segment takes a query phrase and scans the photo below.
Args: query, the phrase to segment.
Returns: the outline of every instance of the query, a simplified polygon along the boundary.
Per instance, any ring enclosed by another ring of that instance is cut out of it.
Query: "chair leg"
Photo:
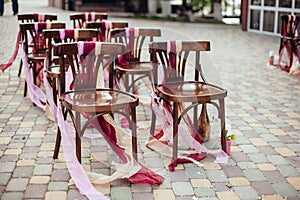
[[[25,79],[24,87],[24,91],[23,96],[26,97],[27,95],[27,83]]]
[[[60,128],[58,127],[56,140],[55,145],[54,153],[53,155],[53,159],[57,159],[58,157],[60,147],[61,141],[61,135]]]
[[[132,128],[131,126],[132,132],[132,150],[133,156],[136,161],[138,160],[137,151],[137,135],[136,128],[137,130],[136,117],[136,108],[132,108],[131,110],[132,124]]]
[[[153,110],[152,110],[151,125],[150,129],[150,133],[153,137],[154,136],[156,121],[156,116]]]
[[[195,106],[193,109],[193,123],[196,130],[198,130],[198,106]]]
[[[78,112],[76,112],[76,128],[77,126],[75,133],[76,131],[76,155],[79,162],[80,164],[81,162],[81,139],[80,134],[81,136],[80,132],[77,132],[81,130],[81,126],[80,113]]]
[[[22,69],[22,68],[23,63],[21,59],[20,64],[18,73],[18,77],[20,77]]]
[[[225,112],[224,99],[220,99],[219,101],[220,107],[220,112],[221,128],[221,142],[222,150],[226,152],[226,139],[225,141],[226,136],[225,123]]]
[[[173,162],[175,167],[177,166],[178,150],[178,103],[174,102],[173,105],[173,147],[172,164]]]

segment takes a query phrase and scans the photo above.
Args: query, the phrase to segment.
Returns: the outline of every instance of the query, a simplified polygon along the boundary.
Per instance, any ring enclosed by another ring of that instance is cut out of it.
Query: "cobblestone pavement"
[[[202,161],[204,167],[198,167],[193,164],[187,164],[179,165],[175,172],[170,172],[167,168],[168,159],[147,149],[141,140],[139,144],[139,153],[140,161],[166,178],[162,185],[131,184],[125,180],[118,180],[106,185],[97,186],[97,189],[112,199],[119,200],[128,199],[161,200],[232,199],[269,199],[276,200],[285,199],[294,200],[299,199],[300,190],[300,80],[275,67],[266,66],[270,50],[277,52],[279,45],[279,37],[262,35],[254,33],[242,32],[238,26],[233,26],[155,21],[127,18],[110,17],[110,19],[127,20],[131,26],[148,27],[161,27],[164,31],[163,39],[185,39],[189,38],[210,40],[212,44],[212,51],[210,55],[210,62],[218,70],[213,73],[213,80],[221,80],[224,87],[228,89],[228,96],[226,100],[226,121],[231,124],[233,133],[237,134],[237,139],[233,141],[232,150],[228,164],[219,164],[213,163],[213,157],[209,156]],[[84,199],[73,185],[68,185],[70,177],[61,153],[58,160],[52,159],[55,136],[52,123],[39,108],[34,107],[28,97],[23,98],[24,74],[20,79],[17,75],[20,58],[20,54],[11,68],[0,75],[0,195],[2,200],[33,199],[71,199]],[[11,3],[6,3],[4,16],[0,17],[0,63],[8,61],[14,49],[18,27],[17,17],[12,15]],[[92,162],[90,158],[91,154],[101,151],[102,159],[109,160],[114,155],[103,140],[83,140],[83,161],[85,169],[106,174],[112,173],[110,167],[100,162]],[[71,27],[68,17],[70,12],[48,7],[46,0],[33,1],[27,0],[19,0],[20,8],[20,13],[32,12],[49,13],[57,13],[59,20],[67,22],[67,26]],[[138,111],[138,124],[149,124],[149,106],[141,105]],[[138,131],[143,136],[147,137],[147,129]]]

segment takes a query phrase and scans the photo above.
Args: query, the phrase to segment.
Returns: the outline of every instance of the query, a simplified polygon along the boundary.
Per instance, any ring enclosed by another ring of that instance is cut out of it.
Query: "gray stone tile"
[[[240,162],[236,164],[242,169],[256,169],[257,168],[256,164],[255,164],[252,162]]]
[[[289,164],[287,160],[281,156],[279,155],[267,155],[266,157],[268,158],[270,162],[271,162],[275,165],[277,166],[278,165],[287,165]]]
[[[74,199],[81,200],[87,200],[87,198],[85,196],[81,195],[77,189],[70,189],[68,192],[67,196],[67,200],[76,200]]]
[[[8,182],[11,176],[11,174],[9,173],[2,173],[1,171],[0,176],[0,185],[6,185]]]
[[[272,185],[273,187],[277,192],[279,194],[284,197],[295,197],[299,196],[299,194],[296,189],[289,184],[287,183],[275,183]]]
[[[1,196],[1,200],[21,200],[23,196],[23,193],[21,192],[6,192]]]
[[[206,176],[205,172],[203,168],[195,167],[189,167],[185,168],[186,173],[189,179],[190,178],[194,179],[199,178],[206,178]]]
[[[112,187],[111,190],[111,200],[132,200],[131,193],[131,191],[129,187]],[[121,194],[123,195],[120,195]]]
[[[20,177],[24,178],[26,177],[28,178],[32,176],[33,171],[33,167],[29,166],[31,167],[16,167],[14,171],[12,176],[15,178],[20,178]]]
[[[212,182],[226,182],[228,180],[226,174],[221,170],[207,170],[206,172],[208,179]]]
[[[253,145],[249,144],[245,145],[239,145],[239,146],[244,153],[258,153],[258,149]]]
[[[29,179],[27,178],[15,178],[11,179],[8,183],[7,188],[6,186],[6,191],[10,191],[14,192],[25,191],[26,189],[27,183],[28,185]]]
[[[24,198],[31,199],[44,199],[45,197],[46,192],[47,188],[47,185],[28,185],[24,194]]]
[[[223,167],[223,169],[228,178],[231,177],[240,177],[244,175],[243,172],[239,166],[225,166],[227,167]]]
[[[192,186],[190,182],[176,182],[172,183],[172,188],[174,192],[175,196],[183,196],[194,195],[194,191]]]
[[[260,198],[256,191],[250,186],[241,186],[237,187],[234,187],[235,192],[236,192],[241,199],[246,200],[258,199]]]
[[[286,181],[285,178],[280,172],[276,171],[267,171],[263,172],[263,173],[267,180],[271,183],[284,182]]]
[[[150,184],[132,184],[131,187],[132,192],[135,193],[147,193],[152,191],[152,188]]]
[[[174,172],[170,172],[169,174],[171,183],[172,182],[181,181],[181,182],[186,181],[188,181],[188,178],[186,172],[183,170],[175,170]]]
[[[208,188],[204,187],[202,188],[195,188],[194,191],[196,196],[199,197],[214,197],[216,194],[213,188]]]
[[[266,179],[262,173],[263,172],[258,171],[260,170],[254,169],[246,169],[248,170],[244,170],[244,174],[246,178],[250,181],[262,181],[266,180]]]
[[[286,177],[291,177],[300,176],[300,172],[292,166],[286,165],[282,165],[277,167],[281,174],[282,174]]]
[[[277,194],[277,193],[270,183],[269,182],[269,181],[257,181],[255,182],[251,182],[251,185],[254,190],[258,193],[258,195],[262,196],[263,195],[272,195]],[[268,178],[266,179],[268,180]]]
[[[1,173],[6,172],[13,172],[14,168],[15,168],[16,164],[15,162],[2,162],[0,166],[0,171]]]
[[[147,200],[154,200],[153,194],[151,193],[133,193],[132,196],[132,200],[142,200],[140,199]]]
[[[248,156],[250,159],[251,160],[255,163],[265,163],[269,161],[265,156],[264,154],[258,153],[250,153],[252,154],[248,154]]]
[[[52,173],[52,165],[36,165],[33,172],[34,175],[51,175]]]

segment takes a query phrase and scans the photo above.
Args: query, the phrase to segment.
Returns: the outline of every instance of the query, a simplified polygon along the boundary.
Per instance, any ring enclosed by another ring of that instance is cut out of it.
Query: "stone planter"
[[[148,0],[148,13],[150,14],[154,14],[152,15],[156,14],[157,8],[157,0]]]
[[[162,13],[163,17],[167,17],[170,16],[171,12],[171,5],[169,1],[167,0],[163,0],[162,3]]]

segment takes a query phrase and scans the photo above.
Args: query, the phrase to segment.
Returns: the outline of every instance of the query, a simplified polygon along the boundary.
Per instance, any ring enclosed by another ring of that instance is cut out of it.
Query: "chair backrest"
[[[22,22],[20,23],[24,23],[26,22],[30,23],[35,22],[40,22],[53,21],[57,20],[57,15],[53,14],[47,14],[37,13],[34,13],[30,14],[18,14],[18,20]]]
[[[32,23],[20,23],[20,30],[22,34],[23,36],[24,34],[24,41],[23,41],[25,48],[25,52],[28,53],[29,45],[29,44],[33,44],[33,53],[40,53],[45,52],[46,48],[47,50],[46,41],[44,37],[43,39],[43,30],[48,29],[64,29],[65,27],[65,23],[61,22],[36,22]]]
[[[142,50],[144,49],[148,49],[148,43],[145,43],[146,39],[149,42],[153,42],[155,36],[156,37],[160,37],[161,35],[161,31],[160,29],[150,28],[135,28],[129,27],[131,28],[118,28],[111,30],[111,35],[112,41],[119,43],[123,43],[126,47],[125,52],[126,50],[125,56],[124,54],[125,60],[126,60],[130,62],[140,62],[141,60]]]
[[[73,21],[73,28],[85,28],[85,24],[86,22],[101,21],[107,19],[108,15],[105,13],[86,12],[82,13],[70,14],[70,20]]]
[[[300,20],[300,16],[292,15],[282,15],[281,18],[281,36],[286,37],[292,37],[290,38],[298,37],[298,30],[297,32],[299,22]]]
[[[103,20],[104,21],[98,22],[87,22],[86,24],[86,28],[95,28],[99,30],[99,41],[110,41],[110,31],[113,29],[120,28],[124,28],[128,27],[128,23],[126,22],[119,22]]]
[[[48,46],[47,44],[48,49],[47,54],[48,66],[50,66],[52,62],[52,53],[53,45],[57,43],[67,43],[81,41],[93,41],[97,40],[98,34],[98,30],[96,29],[49,29],[47,30],[43,30],[43,36],[47,41]]]
[[[122,54],[124,50],[124,45],[120,44],[103,42],[77,42],[73,43],[62,43],[54,45],[54,55],[59,56],[60,68],[60,92],[63,93],[69,89],[65,85],[66,81],[66,77],[65,75],[68,68],[64,67],[68,65],[71,68],[74,79],[73,81],[74,89],[95,89],[99,81],[103,81],[103,75],[102,70],[108,66],[109,78],[110,83],[108,87],[112,88],[113,72],[115,61],[118,55]]]
[[[186,78],[185,75],[188,75],[189,77],[194,76],[192,80],[199,81],[199,74],[205,83],[205,78],[202,69],[200,59],[200,53],[204,51],[210,51],[210,41],[170,41],[166,42],[154,42],[149,44],[149,49],[153,62],[160,63],[162,64],[157,66],[163,69],[154,68],[154,85],[160,84],[162,80],[158,80],[158,73],[160,73],[160,78],[163,73],[164,82],[183,80]],[[187,63],[191,63],[194,68],[194,72],[190,71],[187,67]]]

